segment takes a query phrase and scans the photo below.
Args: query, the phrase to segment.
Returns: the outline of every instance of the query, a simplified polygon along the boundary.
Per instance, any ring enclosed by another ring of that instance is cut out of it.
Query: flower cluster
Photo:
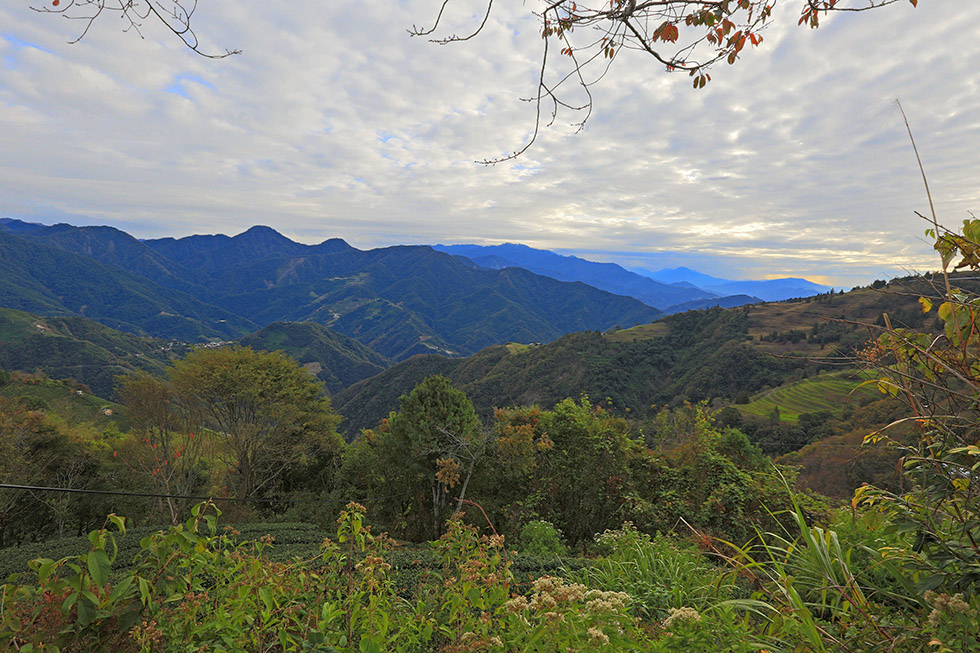
[[[701,616],[694,608],[688,607],[683,607],[679,608],[670,608],[668,614],[663,623],[664,628],[669,628],[674,623],[686,621],[693,622],[697,622],[701,621]]]

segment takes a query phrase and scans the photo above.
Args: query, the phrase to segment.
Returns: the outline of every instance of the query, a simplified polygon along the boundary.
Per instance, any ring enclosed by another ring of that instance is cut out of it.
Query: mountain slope
[[[489,345],[510,340],[547,341],[571,331],[628,326],[653,320],[661,313],[631,298],[618,296],[580,284],[564,283],[522,270],[486,270],[425,246],[400,246],[361,251],[336,238],[314,246],[299,245],[266,228],[254,228],[233,238],[210,236],[147,242],[154,250],[176,258],[180,264],[208,277],[207,286],[215,303],[236,314],[249,316],[261,325],[279,321],[311,321],[328,326],[355,339],[387,357],[401,360],[418,353],[469,354]]]
[[[869,332],[851,321],[874,324],[886,311],[894,323],[922,327],[924,318],[916,300],[916,286],[908,284],[881,292],[863,288],[843,295],[823,295],[810,299],[746,306],[730,309],[714,308],[671,315],[651,324],[599,334],[595,332],[571,334],[541,346],[513,345],[490,347],[469,358],[453,359],[437,356],[416,357],[396,365],[377,376],[357,384],[334,396],[334,404],[345,418],[343,427],[350,434],[369,427],[398,407],[398,398],[431,374],[444,374],[467,393],[480,413],[488,415],[493,407],[537,404],[547,408],[566,397],[584,394],[637,418],[648,414],[664,404],[717,398],[730,401],[743,391],[749,393],[780,385],[792,375],[820,368],[825,357],[827,369],[839,369],[842,356],[852,355],[868,341]]]
[[[420,353],[472,354],[485,346],[511,340],[547,342],[569,332],[646,323],[658,317],[660,312],[632,298],[614,295],[580,283],[565,283],[520,269],[485,270],[467,260],[420,246],[403,246],[361,251],[336,238],[312,246],[294,242],[272,229],[258,226],[232,237],[220,235],[139,241],[114,228],[33,225],[10,220],[0,223],[0,233],[44,248],[51,263],[59,257],[77,270],[63,276],[31,269],[25,257],[8,263],[11,283],[0,286],[0,304],[47,314],[82,314],[122,329],[190,340],[233,337],[274,322],[315,322],[356,339],[388,358],[401,360]],[[96,301],[95,287],[122,302]],[[101,267],[83,269],[82,260]],[[190,324],[169,324],[183,319]]]
[[[114,397],[115,376],[139,370],[160,374],[170,358],[186,352],[185,348],[162,341],[138,336],[115,330],[93,321],[77,317],[42,317],[21,311],[0,308],[0,368],[30,372],[39,369],[52,378],[58,379],[71,377],[91,387],[98,396]]]
[[[75,315],[90,318],[117,329],[163,337],[194,341],[215,338],[230,339],[254,329],[250,321],[203,302],[185,293],[164,287],[146,279],[100,263],[90,258],[27,240],[0,230],[0,306],[49,315]]]
[[[187,280],[194,278],[193,273],[172,260],[159,254],[142,242],[122,231],[109,226],[96,226],[78,227],[66,224],[48,226],[9,220],[0,223],[0,229],[34,242],[91,258],[101,263],[150,280],[163,286],[198,295],[204,290]]]
[[[418,353],[468,354],[495,343],[511,341],[550,341],[565,333],[587,329],[605,329],[648,322],[659,317],[660,312],[631,298],[618,296],[578,283],[564,283],[517,268],[486,270],[470,267],[452,257],[425,247],[397,247],[361,252],[357,250],[325,256],[312,256],[276,261],[272,259],[241,268],[214,281],[213,287],[244,291],[217,301],[230,311],[249,315],[261,323],[276,320],[319,322],[356,339],[384,355],[399,360]]]

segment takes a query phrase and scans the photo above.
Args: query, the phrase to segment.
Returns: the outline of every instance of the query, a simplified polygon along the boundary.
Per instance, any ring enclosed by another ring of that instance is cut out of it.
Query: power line
[[[280,499],[224,497],[185,495],[173,495],[169,494],[89,489],[83,488],[64,488],[45,486],[35,486],[0,483],[0,489],[5,489],[31,491],[62,492],[84,494],[90,494],[152,498],[184,499],[206,501],[227,501],[275,503],[309,503],[320,502],[320,499],[309,498],[305,499],[300,498]],[[399,494],[363,499],[342,499],[338,501],[354,501],[360,503],[366,503],[395,498],[410,496],[410,494]]]

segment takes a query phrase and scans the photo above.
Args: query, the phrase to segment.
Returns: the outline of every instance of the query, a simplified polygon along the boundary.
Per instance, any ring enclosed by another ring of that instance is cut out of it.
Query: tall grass
[[[667,537],[659,533],[652,537],[636,530],[629,522],[621,530],[607,531],[597,537],[597,545],[606,555],[587,568],[574,573],[582,584],[606,590],[627,592],[634,600],[634,609],[642,618],[659,621],[665,618],[670,608],[679,609],[687,606],[702,611],[719,602],[734,597],[738,591],[734,573],[709,561],[703,552],[690,545]]]

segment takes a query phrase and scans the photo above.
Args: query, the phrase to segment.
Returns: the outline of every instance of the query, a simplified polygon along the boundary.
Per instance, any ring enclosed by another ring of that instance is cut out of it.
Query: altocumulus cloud
[[[735,67],[719,66],[706,90],[694,91],[685,75],[669,75],[640,55],[625,52],[595,90],[596,111],[583,133],[574,134],[575,115],[563,114],[522,159],[486,168],[473,160],[502,155],[520,146],[532,127],[533,106],[519,100],[533,92],[541,40],[521,3],[497,7],[484,34],[467,43],[441,47],[408,36],[405,28],[432,20],[439,3],[426,0],[321,3],[300,0],[288,4],[209,2],[196,14],[198,32],[208,49],[241,48],[244,54],[217,62],[196,57],[153,25],[145,25],[145,39],[121,32],[113,18],[97,24],[81,43],[68,45],[76,24],[32,12],[20,1],[0,6],[0,147],[6,155],[0,170],[0,214],[27,219],[112,224],[142,237],[240,231],[261,222],[308,243],[339,235],[361,248],[408,242],[520,242],[634,264],[690,264],[723,276],[826,275],[839,286],[934,263],[914,211],[928,208],[910,146],[890,100],[900,98],[911,118],[942,219],[953,225],[978,207],[980,162],[980,45],[963,26],[980,21],[980,4],[958,0],[922,0],[916,9],[902,3],[871,13],[834,16],[816,31],[796,27],[797,2],[783,2],[762,47],[747,51]],[[450,31],[462,32],[475,23],[470,4],[450,18]]]

